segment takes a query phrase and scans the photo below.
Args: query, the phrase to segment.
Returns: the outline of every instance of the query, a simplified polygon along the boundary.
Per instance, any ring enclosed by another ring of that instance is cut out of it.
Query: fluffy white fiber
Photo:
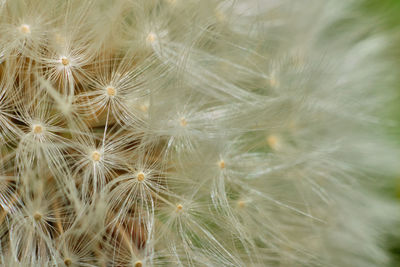
[[[390,81],[390,69],[382,54],[388,42],[387,37],[370,29],[375,21],[362,18],[355,7],[359,1],[270,0],[244,1],[225,0],[2,0],[0,6],[0,258],[1,266],[117,266],[383,266],[387,261],[382,242],[386,223],[393,219],[391,207],[376,197],[373,188],[383,185],[396,170],[393,151],[383,142],[382,129],[387,122],[380,117],[391,96],[386,86]]]

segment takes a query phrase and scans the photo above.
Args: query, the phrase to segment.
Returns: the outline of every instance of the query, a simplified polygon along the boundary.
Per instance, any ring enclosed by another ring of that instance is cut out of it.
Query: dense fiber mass
[[[377,198],[373,190],[387,181],[395,171],[394,152],[383,142],[381,113],[391,96],[386,86],[390,82],[389,67],[381,56],[388,42],[387,37],[370,29],[373,19],[361,18],[353,8],[358,1],[276,0],[51,0],[0,0],[0,258],[2,266],[276,266],[383,266],[387,260],[381,241],[386,222],[391,222],[391,206]]]

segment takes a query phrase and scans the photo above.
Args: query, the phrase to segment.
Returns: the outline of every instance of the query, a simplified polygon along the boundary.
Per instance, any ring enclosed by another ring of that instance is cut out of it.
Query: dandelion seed
[[[240,208],[244,208],[246,205],[245,201],[241,200],[237,202],[238,207]]]
[[[281,142],[279,137],[275,135],[269,135],[267,138],[267,143],[271,149],[272,148],[274,150],[279,150],[281,147]]]
[[[24,34],[26,35],[31,33],[31,31],[30,26],[26,24],[22,24],[19,28],[19,31]]]
[[[42,134],[44,130],[42,125],[38,124],[34,124],[32,127],[32,130],[34,134]]]
[[[182,127],[186,127],[187,125],[187,121],[183,116],[180,120],[180,124]]]
[[[139,107],[141,111],[146,112],[147,112],[149,107],[148,108],[148,104],[141,104]]]
[[[133,67],[135,63],[132,58],[127,55],[120,60],[112,59],[105,55],[101,62],[96,62],[96,77],[89,86],[90,90],[77,95],[77,105],[80,112],[86,116],[90,114],[98,119],[103,118],[107,121],[107,117],[109,118],[108,123],[115,120],[121,125],[132,125],[142,127],[143,123],[143,115],[140,111],[137,103],[141,102],[142,98],[146,95],[146,88],[143,88],[147,81],[142,81],[142,69]],[[104,61],[109,62],[106,68],[100,63]]]
[[[134,267],[142,267],[143,265],[141,261],[136,261],[134,265]]]
[[[107,95],[111,97],[114,97],[116,94],[116,89],[114,87],[110,86],[106,88]]]
[[[181,212],[183,209],[183,205],[182,204],[178,204],[176,207],[176,211],[179,212]]]
[[[69,65],[70,63],[69,59],[65,57],[61,57],[60,60],[61,64],[65,66]]]
[[[145,176],[144,173],[140,172],[142,173],[138,173],[137,176],[137,180],[141,182],[145,180]]]
[[[70,258],[66,258],[65,260],[64,258],[64,264],[67,266],[71,266],[72,264],[72,260]]]
[[[38,212],[35,212],[33,216],[33,218],[37,221],[41,220],[42,218],[42,214]]]
[[[270,80],[270,84],[272,87],[276,87],[278,85],[278,81],[274,78],[271,78]]]
[[[96,151],[94,151],[91,156],[92,160],[96,162],[100,161],[101,157],[101,156],[100,152]]]
[[[220,160],[218,163],[218,165],[220,169],[224,169],[225,167],[225,161],[224,160]]]
[[[146,42],[149,44],[153,44],[157,39],[157,37],[155,33],[151,32],[147,35],[146,40]]]

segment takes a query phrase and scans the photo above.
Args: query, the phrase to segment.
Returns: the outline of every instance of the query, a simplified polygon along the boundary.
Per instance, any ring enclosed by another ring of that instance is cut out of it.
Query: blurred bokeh
[[[370,19],[376,23],[369,26],[373,32],[379,31],[386,34],[390,38],[390,42],[386,52],[387,62],[393,65],[393,72],[388,74],[388,76],[394,77],[389,84],[382,87],[382,90],[395,90],[396,96],[392,102],[392,106],[387,110],[385,116],[388,120],[387,127],[388,136],[392,139],[391,142],[400,148],[400,0],[366,0],[360,9],[366,17]],[[400,266],[400,223],[398,223],[391,232],[386,234],[386,244],[391,256],[391,266],[395,267]],[[382,190],[383,197],[390,199],[395,199],[400,206],[400,173],[394,181],[394,184],[388,184]],[[399,214],[400,216],[400,207],[399,210]],[[400,166],[400,158],[399,163]]]

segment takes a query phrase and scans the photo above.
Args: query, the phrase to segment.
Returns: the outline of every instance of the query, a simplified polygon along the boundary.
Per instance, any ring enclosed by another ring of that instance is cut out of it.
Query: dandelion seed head
[[[385,167],[399,164],[376,164],[398,156],[377,140],[381,137],[380,112],[386,98],[378,88],[390,88],[381,76],[394,67],[384,62],[381,52],[387,50],[386,33],[365,30],[365,23],[352,11],[341,16],[347,1],[314,1],[311,7],[306,0],[291,1],[173,0],[154,1],[142,0],[54,1],[0,0],[0,73],[0,194],[2,234],[0,256],[2,263],[12,258],[16,266],[136,266],[249,266],[383,266],[386,257],[375,238],[375,217],[380,217],[381,204],[370,193],[371,175],[391,176]],[[335,34],[337,23],[350,18],[352,23],[344,23],[361,32],[340,28],[340,34]]]

